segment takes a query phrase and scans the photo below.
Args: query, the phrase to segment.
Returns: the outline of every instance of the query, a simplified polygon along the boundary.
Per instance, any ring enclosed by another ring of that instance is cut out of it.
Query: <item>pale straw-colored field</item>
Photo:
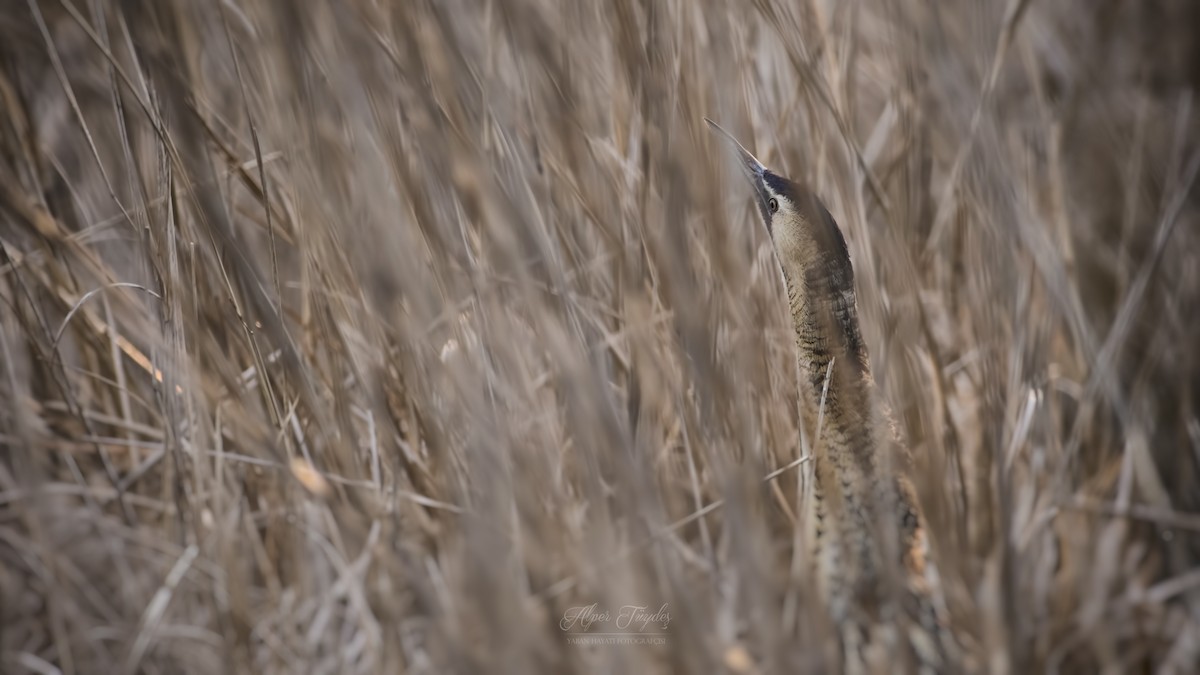
[[[0,673],[822,673],[837,669],[831,627],[817,601],[797,519],[811,469],[797,422],[797,376],[784,288],[748,191],[701,118],[715,118],[777,171],[811,182],[845,231],[855,265],[861,319],[881,397],[910,450],[949,626],[963,649],[955,672],[1189,672],[1200,660],[1200,156],[1200,6],[1186,0],[991,2],[384,0],[9,0],[0,20]]]

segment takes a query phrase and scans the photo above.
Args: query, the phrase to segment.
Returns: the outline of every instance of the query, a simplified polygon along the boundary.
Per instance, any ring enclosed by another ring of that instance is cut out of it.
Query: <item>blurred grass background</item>
[[[813,183],[846,233],[856,267],[861,313],[881,395],[911,450],[944,599],[965,657],[957,669],[982,672],[1190,672],[1200,661],[1200,195],[1195,185],[1200,165],[1200,5],[1189,0],[986,2],[384,0],[8,0],[0,21],[0,672],[53,673],[827,672],[838,665],[799,545],[798,505],[810,475],[796,420],[795,364],[782,284],[750,200],[701,117],[718,119],[771,167]],[[665,645],[578,646],[559,625],[568,610],[668,605]]]

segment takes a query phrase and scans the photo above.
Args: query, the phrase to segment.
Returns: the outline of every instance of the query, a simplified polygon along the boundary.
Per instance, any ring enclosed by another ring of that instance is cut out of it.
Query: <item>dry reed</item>
[[[798,540],[798,508],[810,473],[796,420],[795,366],[781,283],[749,201],[701,117],[719,119],[769,164],[812,182],[846,231],[857,270],[861,314],[882,395],[909,447],[964,671],[1187,672],[1200,661],[1200,263],[1198,5],[1182,1],[838,2],[230,0],[9,0],[0,22],[0,671],[49,673],[827,672],[836,665]],[[660,614],[638,626],[616,626],[625,605]],[[578,607],[594,607],[596,622],[584,633]]]

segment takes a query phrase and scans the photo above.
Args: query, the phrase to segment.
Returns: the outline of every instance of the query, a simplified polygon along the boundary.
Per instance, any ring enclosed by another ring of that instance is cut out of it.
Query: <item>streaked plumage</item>
[[[890,673],[897,667],[896,648],[906,645],[923,672],[941,671],[945,665],[943,642],[928,595],[921,517],[906,475],[907,457],[887,457],[880,435],[884,426],[876,405],[868,355],[859,330],[852,263],[843,234],[823,203],[806,186],[772,172],[715,123],[705,120],[737,150],[739,168],[751,184],[758,209],[774,247],[788,294],[801,375],[801,424],[814,452],[816,481],[811,512],[805,516],[806,532],[820,594],[840,631],[846,672],[871,672],[880,666]],[[902,637],[895,628],[906,626]]]

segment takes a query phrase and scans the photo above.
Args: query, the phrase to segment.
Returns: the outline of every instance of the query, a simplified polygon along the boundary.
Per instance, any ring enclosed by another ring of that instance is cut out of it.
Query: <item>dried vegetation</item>
[[[770,164],[813,182],[847,233],[858,274],[861,312],[881,391],[912,451],[945,598],[970,669],[997,672],[1188,672],[1200,659],[1200,262],[1200,116],[1192,93],[1200,82],[1199,6],[1186,0],[994,2],[579,1],[11,0],[0,18],[0,671],[51,673],[828,672],[834,657],[798,544],[797,506],[809,475],[796,418],[795,371],[782,287],[749,201],[701,117],[719,119]],[[595,603],[600,612],[633,603],[670,612],[664,644],[577,646],[559,626],[565,612]]]

